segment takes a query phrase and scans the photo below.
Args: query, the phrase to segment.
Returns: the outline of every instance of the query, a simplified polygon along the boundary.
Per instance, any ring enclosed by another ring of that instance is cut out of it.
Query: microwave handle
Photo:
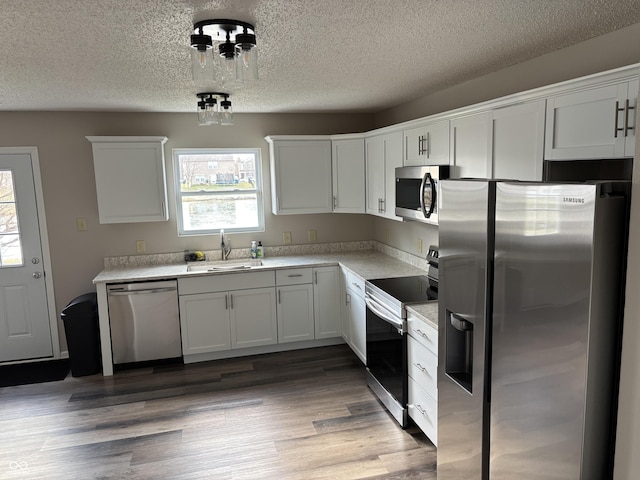
[[[435,182],[428,171],[424,176],[421,183],[420,192],[420,202],[421,208],[425,218],[429,218],[433,212],[436,204],[436,193]],[[425,191],[428,187],[431,191],[431,201],[429,205],[425,205]]]

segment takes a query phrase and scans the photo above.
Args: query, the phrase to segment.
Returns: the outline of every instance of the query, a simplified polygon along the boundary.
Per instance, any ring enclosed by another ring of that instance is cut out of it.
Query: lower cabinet
[[[281,270],[276,272],[277,294],[278,343],[282,343],[309,340],[314,339],[314,304],[312,278],[312,268],[307,268]]]
[[[345,295],[342,329],[342,335],[346,342],[366,366],[366,306],[364,298],[364,280],[348,271],[343,270],[343,276]]]
[[[340,306],[340,267],[336,266],[331,266],[327,267],[317,267],[313,268],[313,274],[314,280],[313,287],[314,309],[314,324],[315,338],[320,339],[340,337],[342,332],[342,324],[341,320],[342,314]]]
[[[178,279],[180,316],[183,351],[184,356],[234,349],[275,344],[278,340],[277,327],[275,280],[273,271],[258,272],[183,278]]]
[[[408,331],[407,345],[408,383],[408,414],[431,441],[437,446],[437,367],[438,363],[437,350],[438,335],[437,330],[413,314],[409,314],[407,319]]]

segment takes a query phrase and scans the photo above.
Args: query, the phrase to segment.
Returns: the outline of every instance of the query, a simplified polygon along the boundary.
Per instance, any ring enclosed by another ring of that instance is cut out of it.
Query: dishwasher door
[[[143,282],[107,286],[109,313],[112,347],[113,363],[118,364],[178,357],[182,356],[177,289],[177,280],[169,281]]]

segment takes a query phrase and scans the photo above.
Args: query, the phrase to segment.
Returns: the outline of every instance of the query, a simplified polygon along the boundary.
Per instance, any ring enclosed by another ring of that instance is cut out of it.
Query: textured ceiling
[[[1,0],[0,5],[0,110],[56,110],[186,112],[195,110],[196,92],[206,90],[195,85],[191,77],[189,37],[194,21],[210,18],[232,18],[255,23],[259,49],[260,80],[256,85],[232,92],[235,112],[373,112],[397,104],[640,21],[639,0],[191,0]]]

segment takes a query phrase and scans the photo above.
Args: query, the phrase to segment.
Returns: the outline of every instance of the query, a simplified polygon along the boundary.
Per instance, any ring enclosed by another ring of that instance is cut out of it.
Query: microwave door
[[[436,197],[435,181],[434,180],[428,171],[424,176],[421,184],[420,191],[420,205],[425,218],[429,218],[433,212],[435,207]]]

